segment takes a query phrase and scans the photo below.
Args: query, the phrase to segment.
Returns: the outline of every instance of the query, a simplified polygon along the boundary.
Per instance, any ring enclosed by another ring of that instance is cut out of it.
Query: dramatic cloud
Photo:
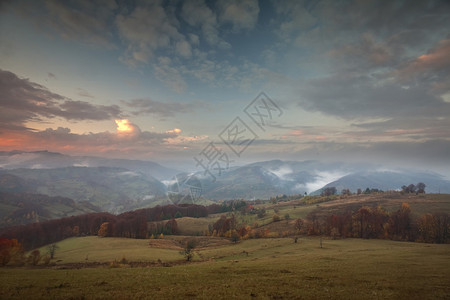
[[[192,1],[188,1],[184,2],[181,14],[182,18],[192,27],[200,28],[202,35],[203,39],[211,46],[217,46],[222,49],[227,49],[231,47],[229,43],[223,40],[219,35],[219,26],[216,13],[210,8],[206,4],[204,0],[196,0]]]
[[[39,121],[43,118],[49,118],[60,117],[69,120],[106,120],[111,119],[120,115],[121,111],[119,107],[115,105],[108,106],[104,105],[95,105],[87,102],[79,101],[75,101],[55,93],[53,93],[43,86],[32,82],[27,79],[22,79],[13,73],[8,71],[0,70],[0,124],[2,128],[17,129],[23,129],[26,122],[31,121]]]
[[[450,117],[450,2],[443,0],[377,1],[373,0],[319,1],[280,0],[276,1],[243,0],[139,1],[39,1],[17,0],[0,5],[2,33],[0,37],[0,59],[6,71],[0,71],[0,122],[1,146],[10,149],[26,147],[59,151],[114,153],[130,153],[146,158],[158,153],[191,161],[195,151],[205,146],[207,137],[214,141],[229,121],[238,115],[246,121],[243,109],[261,91],[266,92],[285,112],[265,132],[257,131],[259,137],[246,152],[247,160],[275,158],[373,160],[431,165],[447,165]],[[286,169],[274,170],[279,176],[288,177]],[[30,80],[13,74],[26,74]]]
[[[161,2],[154,2],[144,6],[138,6],[129,15],[117,15],[116,22],[119,33],[122,39],[128,43],[128,47],[126,52],[122,58],[123,61],[132,66],[136,66],[140,63],[148,63],[153,56],[155,51],[159,49],[165,49],[176,48],[180,56],[191,56],[190,44],[186,42],[185,37],[177,30],[178,22],[175,17],[167,13]]]

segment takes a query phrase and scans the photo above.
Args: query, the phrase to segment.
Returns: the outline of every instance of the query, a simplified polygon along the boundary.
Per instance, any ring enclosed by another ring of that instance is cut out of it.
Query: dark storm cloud
[[[87,102],[79,101],[75,101],[50,91],[43,86],[25,79],[20,78],[12,72],[0,70],[0,123],[3,128],[24,128],[23,124],[29,121],[38,121],[44,118],[49,118],[60,117],[69,120],[105,120],[112,119],[119,116],[121,112],[120,108],[115,105],[108,106],[102,105],[94,105]]]

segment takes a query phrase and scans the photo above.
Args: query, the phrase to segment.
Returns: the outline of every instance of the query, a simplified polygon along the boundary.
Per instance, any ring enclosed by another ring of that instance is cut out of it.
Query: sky
[[[49,151],[73,155],[86,155],[149,160],[172,166],[200,168],[218,158],[230,165],[272,159],[370,162],[396,166],[411,166],[444,173],[450,169],[450,1],[206,1],[202,0],[184,1],[17,1],[0,1],[0,150]]]

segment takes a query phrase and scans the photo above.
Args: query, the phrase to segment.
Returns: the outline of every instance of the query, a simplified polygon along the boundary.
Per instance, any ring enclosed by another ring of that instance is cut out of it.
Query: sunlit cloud
[[[116,119],[115,121],[117,125],[117,132],[132,132],[133,130],[132,126],[130,124],[129,120],[125,119],[119,120],[120,119]]]
[[[132,123],[127,119],[116,119],[115,122],[117,126],[117,129],[116,127],[117,133],[121,136],[133,136],[138,134],[141,132],[138,126]]]
[[[175,129],[166,131],[166,133],[171,134],[176,134],[176,135],[180,134],[182,130],[178,128],[173,128]]]

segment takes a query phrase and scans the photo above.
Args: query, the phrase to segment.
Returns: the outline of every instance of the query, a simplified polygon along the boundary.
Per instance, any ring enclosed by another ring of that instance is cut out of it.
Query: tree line
[[[217,213],[221,207],[217,206],[205,207],[200,205],[187,204],[178,206],[172,205],[160,206],[123,213],[119,215],[113,215],[109,213],[94,213],[69,217],[41,222],[6,228],[0,230],[0,238],[15,239],[27,250],[34,249],[46,245],[57,242],[70,237],[77,236],[83,236],[98,235],[100,230],[103,225],[102,231],[100,233],[104,236],[135,238],[147,238],[149,235],[158,233],[171,234],[175,234],[177,230],[176,222],[172,221],[166,222],[168,220],[174,220],[180,217],[195,217],[193,218],[206,217],[210,213]]]
[[[450,218],[448,214],[440,212],[432,214],[428,213],[416,218],[413,217],[408,203],[402,203],[401,207],[397,210],[393,212],[388,212],[382,206],[372,207],[363,206],[355,212],[348,211],[340,214],[334,214],[325,216],[321,216],[316,212],[310,213],[305,220],[300,220],[301,225],[297,227],[299,233],[311,235],[326,235],[335,238],[349,238],[386,239],[432,243],[450,243]]]

